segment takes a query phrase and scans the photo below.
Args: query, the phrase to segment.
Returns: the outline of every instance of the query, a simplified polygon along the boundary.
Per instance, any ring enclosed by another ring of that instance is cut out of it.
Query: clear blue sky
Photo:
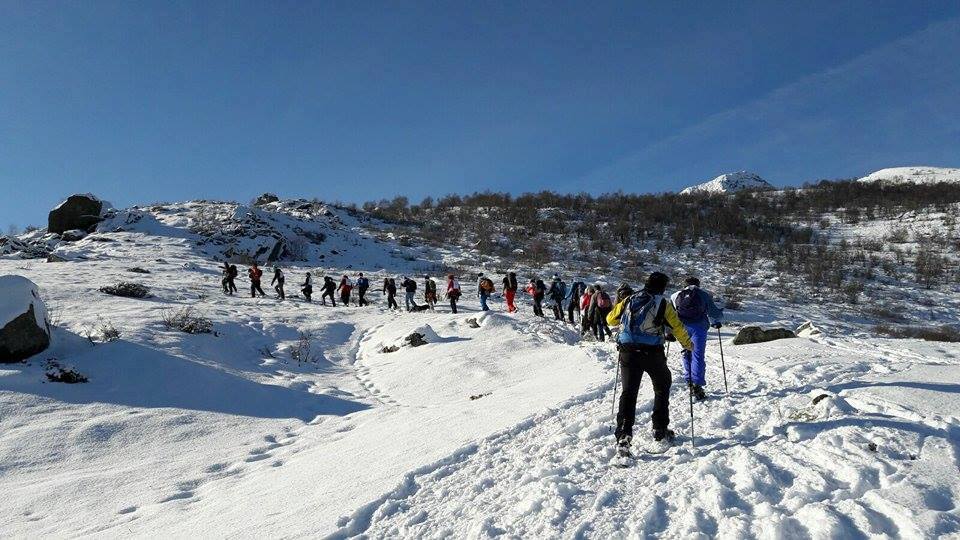
[[[247,200],[261,192],[357,202],[403,194],[416,201],[425,195],[481,190],[672,191],[730,170],[751,169],[779,185],[858,175],[887,166],[919,164],[960,167],[960,1],[767,2],[314,2],[122,1],[56,2],[0,0],[0,224],[45,224],[47,210],[69,193],[90,191],[120,205],[200,198]]]

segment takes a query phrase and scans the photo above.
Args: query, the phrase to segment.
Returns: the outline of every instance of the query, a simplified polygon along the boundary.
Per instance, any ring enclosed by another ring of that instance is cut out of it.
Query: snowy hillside
[[[744,171],[724,174],[704,183],[686,188],[680,192],[681,194],[702,193],[709,193],[713,194],[722,193],[730,193],[747,190],[773,190],[775,187],[755,173]]]
[[[859,179],[860,182],[881,182],[890,184],[909,183],[922,184],[951,183],[960,183],[960,169],[954,168],[928,167],[899,167],[879,170]]]
[[[663,455],[645,454],[652,394],[648,379],[641,384],[635,446],[640,458],[630,469],[613,468],[612,406],[618,352],[612,344],[583,340],[573,324],[532,317],[529,297],[521,298],[519,314],[507,314],[498,296],[490,313],[480,313],[470,270],[508,264],[510,258],[474,257],[476,247],[431,246],[400,237],[366,214],[309,201],[274,201],[256,205],[204,202],[165,204],[115,211],[90,234],[72,241],[40,230],[12,240],[0,258],[0,275],[22,275],[38,285],[54,327],[51,348],[23,363],[0,365],[0,537],[210,537],[451,538],[772,537],[789,538],[948,537],[960,531],[960,344],[876,337],[851,303],[789,303],[776,296],[791,283],[769,259],[733,276],[705,253],[709,244],[639,252],[637,257],[682,276],[694,270],[718,291],[732,285],[754,291],[741,310],[729,309],[721,337],[730,392],[725,394],[717,335],[712,333],[707,355],[708,400],[690,407],[675,344],[668,358],[674,376],[669,413],[678,443]],[[459,315],[442,303],[434,313],[388,311],[378,288],[384,277],[439,272],[444,261],[459,261],[465,293]],[[287,274],[287,300],[247,297],[247,278],[238,279],[239,296],[221,294],[219,262],[274,255]],[[332,307],[304,301],[297,293],[305,274],[338,276],[362,270],[372,277],[371,307]],[[937,309],[904,310],[904,285],[895,296],[867,298],[870,307],[904,311],[903,320],[943,323],[958,320],[960,297],[953,288],[911,291],[910,306],[937,305]],[[824,334],[735,347],[730,338],[747,323],[793,328],[811,318]],[[587,267],[573,243],[568,257],[535,270],[617,284],[625,274]],[[211,333],[187,334],[167,324],[185,310],[212,323]],[[123,298],[99,291],[124,280],[150,288],[146,298]],[[56,383],[47,375],[54,366],[86,376],[85,384]],[[413,348],[404,340],[417,332],[427,343]]]

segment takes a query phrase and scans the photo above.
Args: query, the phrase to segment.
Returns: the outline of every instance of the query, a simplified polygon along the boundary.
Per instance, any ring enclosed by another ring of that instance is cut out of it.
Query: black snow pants
[[[251,297],[255,297],[258,292],[262,296],[267,296],[261,287],[261,283],[260,280],[251,280]]]
[[[668,429],[669,421],[669,395],[672,382],[672,375],[666,363],[666,358],[662,346],[645,346],[631,347],[619,346],[619,361],[622,385],[617,418],[616,437],[618,441],[625,436],[632,436],[636,413],[636,404],[642,376],[645,371],[650,376],[654,392],[654,402],[652,414],[652,426],[654,430]]]
[[[579,316],[580,312],[580,303],[579,299],[573,299],[568,305],[568,312],[569,322],[572,324],[576,323],[574,316],[575,311]]]
[[[544,297],[543,295],[536,294],[533,296],[534,306],[534,312],[535,316],[544,317],[544,314],[542,304]]]
[[[323,293],[321,299],[322,304],[326,306],[326,298],[330,298],[333,307],[337,306],[333,290],[327,289],[322,289]]]
[[[368,289],[362,288],[358,288],[358,306],[364,306],[368,305],[368,303],[365,297],[367,290]]]

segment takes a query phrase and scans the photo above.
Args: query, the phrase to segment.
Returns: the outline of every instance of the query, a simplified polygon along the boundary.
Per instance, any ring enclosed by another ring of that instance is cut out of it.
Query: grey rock
[[[56,208],[50,211],[48,218],[48,232],[61,234],[74,229],[88,230],[101,221],[102,201],[86,195],[73,195]]]
[[[278,196],[274,194],[270,193],[265,193],[257,197],[254,201],[254,206],[261,206],[275,202],[277,202],[280,200]]]
[[[0,363],[15,363],[46,350],[50,344],[49,328],[45,326],[37,326],[35,307],[32,303],[25,307],[26,311],[5,325],[0,331]],[[42,302],[38,297],[35,302]]]
[[[72,242],[81,240],[87,236],[87,232],[83,230],[79,229],[72,229],[62,233],[61,238],[63,241]]]
[[[425,339],[424,334],[415,332],[404,338],[404,341],[413,347],[417,347],[428,343]]]
[[[737,345],[750,344],[767,342],[780,339],[796,338],[796,334],[791,330],[783,328],[778,328],[764,329],[758,326],[746,326],[741,329],[734,338],[732,344]]]

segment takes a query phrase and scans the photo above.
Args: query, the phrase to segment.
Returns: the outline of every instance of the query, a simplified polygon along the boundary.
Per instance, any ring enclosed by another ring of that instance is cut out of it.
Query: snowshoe
[[[627,436],[618,441],[615,455],[611,462],[612,465],[623,468],[631,466],[634,462],[635,458],[630,449],[632,438],[633,437]]]
[[[647,451],[652,454],[661,454],[667,452],[672,445],[675,439],[675,434],[672,430],[666,429],[668,430],[655,430],[653,437],[654,440],[647,446]]]

